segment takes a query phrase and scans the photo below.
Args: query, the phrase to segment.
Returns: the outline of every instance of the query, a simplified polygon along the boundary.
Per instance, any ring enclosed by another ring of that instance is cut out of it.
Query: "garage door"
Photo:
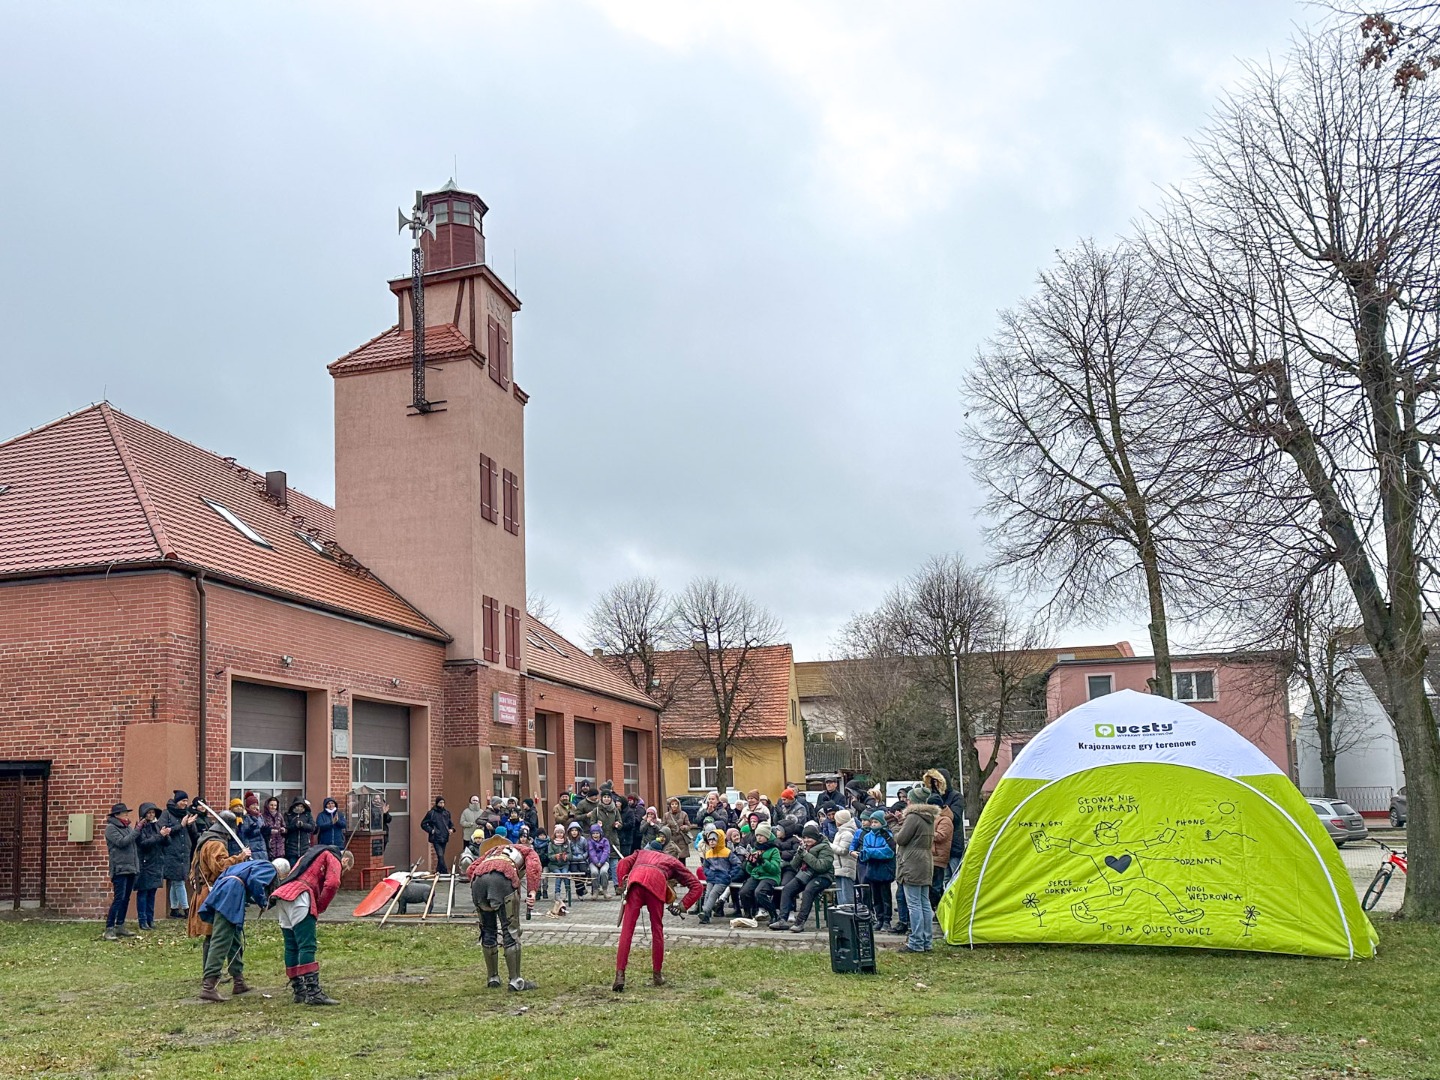
[[[385,850],[385,862],[392,865],[408,867],[410,862],[409,832],[410,828],[409,784],[410,778],[410,711],[408,707],[384,703],[356,700],[353,707],[352,787],[357,790],[364,788],[381,795],[389,805],[392,818],[389,838]]]
[[[253,791],[262,802],[272,796],[279,798],[282,809],[287,809],[292,800],[303,795],[305,776],[305,737],[306,695],[301,691],[236,681],[232,686],[231,713],[230,798],[242,798]]]

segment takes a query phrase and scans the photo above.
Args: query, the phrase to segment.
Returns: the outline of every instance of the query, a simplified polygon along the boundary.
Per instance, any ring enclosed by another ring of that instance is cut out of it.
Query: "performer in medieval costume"
[[[322,990],[318,979],[317,944],[317,917],[325,911],[339,890],[342,874],[354,866],[354,855],[349,851],[332,845],[315,845],[308,849],[273,894],[278,920],[282,929],[286,971],[295,1003],[317,1006],[339,1004]]]
[[[197,840],[189,872],[189,894],[190,904],[187,920],[188,937],[203,936],[202,963],[205,971],[209,971],[214,924],[210,919],[202,917],[201,910],[212,887],[226,869],[251,859],[249,848],[239,848],[232,835],[235,817],[229,810],[221,812]],[[220,957],[229,960],[230,974],[234,979],[233,995],[241,995],[253,989],[241,977],[244,962],[238,951],[232,958],[222,949]],[[211,987],[211,1000],[221,1000]]]
[[[672,913],[678,915],[695,904],[704,893],[704,884],[678,859],[660,850],[665,843],[658,835],[647,848],[625,857],[618,865],[617,878],[624,891],[624,904],[613,991],[624,991],[626,970],[634,932],[642,907],[648,910],[651,930],[653,981],[654,986],[664,986],[662,971],[664,954],[662,921],[664,904],[670,900]],[[682,902],[675,904],[672,882],[683,885],[688,891]]]
[[[471,885],[471,894],[480,922],[480,937],[487,969],[487,988],[498,988],[501,984],[498,967],[499,945],[503,941],[510,992],[534,990],[536,985],[521,976],[521,959],[520,896],[525,892],[527,905],[533,906],[542,871],[537,857],[532,848],[506,844],[495,838],[485,852],[469,866],[467,872]]]
[[[199,909],[198,915],[212,924],[213,931],[205,961],[200,999],[207,1002],[222,1002],[217,987],[221,972],[227,966],[234,980],[232,998],[253,990],[243,979],[244,947],[244,922],[248,906],[253,903],[263,911],[269,903],[268,887],[276,880],[279,867],[264,860],[254,859],[237,863],[225,869],[213,883]],[[278,859],[287,871],[289,865]]]

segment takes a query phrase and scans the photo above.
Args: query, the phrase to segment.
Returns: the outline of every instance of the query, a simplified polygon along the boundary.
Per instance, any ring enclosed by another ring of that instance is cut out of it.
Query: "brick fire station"
[[[284,472],[257,473],[101,403],[0,443],[0,903],[94,915],[108,902],[104,815],[115,801],[163,803],[177,787],[217,804],[242,793],[341,800],[356,790],[387,799],[394,817],[382,862],[403,867],[428,849],[418,823],[436,795],[445,794],[455,818],[471,794],[534,797],[544,813],[560,791],[587,777],[653,798],[660,787],[656,705],[608,667],[526,613],[524,421],[528,397],[516,382],[510,340],[520,301],[485,261],[482,200],[451,185],[422,199],[435,231],[423,235],[427,413],[412,408],[411,277],[389,282],[399,313],[396,325],[329,365],[335,396],[335,507],[289,488]]]

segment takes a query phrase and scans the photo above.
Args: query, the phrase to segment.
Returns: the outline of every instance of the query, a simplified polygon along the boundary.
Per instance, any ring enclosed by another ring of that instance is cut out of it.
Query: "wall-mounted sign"
[[[519,703],[517,695],[495,690],[493,698],[493,715],[495,723],[513,725],[518,724],[519,714]]]
[[[342,704],[336,704],[332,706],[332,728],[336,731],[343,731],[348,729],[349,723],[349,706]]]
[[[332,757],[345,757],[349,755],[350,751],[349,732],[338,728],[332,731]]]

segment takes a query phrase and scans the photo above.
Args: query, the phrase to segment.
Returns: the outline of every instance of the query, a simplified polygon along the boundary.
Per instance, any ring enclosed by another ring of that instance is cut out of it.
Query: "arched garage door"
[[[243,798],[253,791],[262,802],[273,795],[278,798],[283,812],[295,798],[303,796],[305,783],[305,742],[306,696],[303,692],[285,688],[236,681],[231,690],[230,798]]]
[[[353,706],[354,738],[352,762],[352,783],[354,790],[363,787],[379,792],[389,805],[392,817],[389,839],[384,856],[386,864],[408,868],[410,861],[409,833],[410,829],[410,709],[404,706],[356,699]]]

